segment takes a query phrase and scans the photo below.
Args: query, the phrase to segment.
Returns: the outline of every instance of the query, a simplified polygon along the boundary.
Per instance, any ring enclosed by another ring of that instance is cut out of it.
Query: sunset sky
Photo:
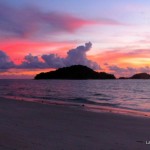
[[[1,0],[0,3],[0,78],[32,78],[37,73],[71,65],[78,64],[86,65],[98,71],[104,71],[115,74],[117,77],[122,76],[130,76],[136,73],[143,72],[150,73],[150,1],[146,0],[79,0],[81,1],[73,0]]]

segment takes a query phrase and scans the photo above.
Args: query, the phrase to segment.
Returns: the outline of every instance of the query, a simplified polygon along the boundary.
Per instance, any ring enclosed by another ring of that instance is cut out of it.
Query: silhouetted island
[[[116,78],[113,74],[109,74],[104,72],[99,72],[99,73],[86,66],[80,65],[73,65],[73,66],[61,68],[57,69],[57,70],[44,73],[44,72],[41,73],[36,75],[34,78],[35,79],[75,79],[73,80],[78,79],[116,79]]]
[[[132,75],[134,76],[128,77],[121,77],[118,79],[150,79],[150,75],[146,73],[139,73],[137,74]]]
[[[150,79],[150,75],[146,73],[140,73],[136,74],[129,78],[132,79]]]

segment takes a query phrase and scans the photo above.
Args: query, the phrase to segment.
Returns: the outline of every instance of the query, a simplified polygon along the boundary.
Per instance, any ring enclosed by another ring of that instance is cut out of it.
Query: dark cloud
[[[15,67],[15,65],[10,59],[8,55],[7,57],[7,54],[2,51],[0,51],[0,71],[4,71],[11,68]]]
[[[24,60],[21,65],[15,66],[18,68],[30,69],[43,68],[48,68],[48,65],[45,63],[39,60],[38,56],[34,56],[31,54],[29,54],[25,56],[24,59]]]
[[[139,69],[130,67],[125,68],[119,67],[115,65],[111,66],[108,66],[109,70],[113,72],[115,74],[117,74],[121,76],[130,76],[138,72],[140,72],[141,68],[137,68]]]
[[[85,46],[78,46],[77,48],[69,50],[67,53],[67,54],[66,58],[62,58],[58,56],[53,54],[47,55],[43,55],[42,58],[49,66],[50,67],[55,68],[64,67],[68,66],[75,65],[79,64],[87,66],[93,69],[98,70],[100,69],[100,67],[97,63],[92,61],[87,58],[86,52],[87,52],[91,49],[92,45],[92,44],[90,41],[89,43],[85,43]]]
[[[47,65],[51,68],[58,68],[66,66],[65,63],[65,58],[60,58],[58,55],[54,54],[51,54],[47,55],[42,55],[42,58]]]
[[[116,65],[111,65],[113,66],[108,66],[109,70],[110,70],[117,73],[121,74],[122,73],[127,72],[128,69],[127,68],[123,68],[119,67]]]

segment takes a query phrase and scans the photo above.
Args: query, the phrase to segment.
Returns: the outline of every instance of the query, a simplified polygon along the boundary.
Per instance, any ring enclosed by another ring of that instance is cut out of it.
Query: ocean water
[[[27,99],[37,100],[54,101],[58,101],[56,102],[63,101],[68,103],[85,104],[90,104],[98,106],[107,106],[115,108],[123,108],[132,110],[136,110],[144,112],[150,112],[150,80],[19,80],[12,80],[6,79],[8,80],[0,80],[0,97],[10,97],[18,99],[18,98]]]

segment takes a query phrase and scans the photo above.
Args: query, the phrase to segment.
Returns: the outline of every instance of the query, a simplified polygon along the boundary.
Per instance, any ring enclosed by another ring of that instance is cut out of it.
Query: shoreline
[[[91,112],[104,113],[102,112],[111,113],[130,116],[137,117],[145,117],[150,118],[150,112],[144,112],[136,110],[122,108],[118,108],[109,106],[105,106],[90,104],[77,103],[71,102],[60,101],[52,100],[45,100],[29,98],[21,98],[23,97],[18,98],[10,96],[5,97],[5,96],[1,97],[0,98],[15,100],[18,101],[22,101],[38,103],[48,105],[57,105],[69,107],[77,107],[83,110]]]
[[[68,150],[72,149],[77,150],[89,150],[93,149],[95,150],[99,149],[101,150],[118,149],[127,150],[131,149],[136,150],[146,150],[150,148],[150,145],[145,143],[150,139],[149,128],[150,123],[150,119],[146,117],[136,117],[111,113],[104,112],[98,113],[86,111],[82,109],[77,109],[80,107],[68,107],[64,105],[41,105],[40,103],[12,100],[8,99],[0,98],[0,116],[1,120],[0,129],[0,149],[7,150],[17,149],[26,150],[30,150],[34,149],[39,150]]]

